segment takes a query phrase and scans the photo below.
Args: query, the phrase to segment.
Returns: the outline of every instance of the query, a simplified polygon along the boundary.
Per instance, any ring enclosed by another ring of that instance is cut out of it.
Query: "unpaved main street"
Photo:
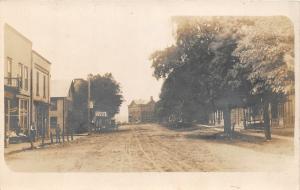
[[[83,137],[72,142],[62,145],[56,145],[41,149],[30,150],[17,153],[11,154],[5,156],[8,166],[15,171],[45,171],[61,172],[70,171],[74,172],[78,171],[91,172],[129,172],[152,171],[220,171],[285,171],[291,167],[293,160],[293,139],[288,137],[274,137],[273,140],[268,142],[264,141],[260,134],[252,136],[246,135],[236,140],[218,140],[212,135],[217,131],[206,127],[197,127],[179,130],[172,130],[156,124],[146,124],[142,125],[133,125],[121,126],[117,132],[110,132]]]

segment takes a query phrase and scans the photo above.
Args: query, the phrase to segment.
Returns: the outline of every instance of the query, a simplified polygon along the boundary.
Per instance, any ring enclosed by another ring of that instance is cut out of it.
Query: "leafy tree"
[[[160,101],[157,109],[161,116],[166,116],[174,114],[187,120],[192,119],[198,115],[194,114],[196,110],[202,110],[202,114],[208,111],[211,112],[217,109],[223,110],[224,114],[224,132],[231,135],[231,109],[236,107],[257,106],[263,107],[264,113],[264,122],[266,138],[271,139],[270,127],[269,108],[270,103],[275,102],[284,97],[288,88],[292,85],[294,80],[293,67],[293,59],[294,55],[293,48],[293,28],[290,22],[284,17],[242,17],[238,18],[230,17],[209,17],[205,18],[185,17],[174,18],[177,28],[175,36],[176,43],[164,50],[154,52],[150,58],[154,72],[154,76],[158,79],[165,79],[160,96]]]
[[[154,75],[157,79],[161,78],[165,79],[160,98],[161,112],[166,111],[165,115],[170,115],[172,111],[178,113],[185,120],[190,120],[200,116],[195,115],[198,109],[203,114],[219,109],[224,110],[225,122],[224,132],[229,135],[231,131],[230,114],[230,110],[235,107],[243,103],[242,99],[247,96],[247,89],[249,86],[245,78],[245,74],[250,71],[243,65],[239,64],[238,58],[232,54],[236,47],[239,39],[235,28],[230,26],[238,26],[232,24],[232,20],[213,18],[200,19],[191,17],[187,18],[180,17],[175,20],[177,25],[176,40],[176,44],[162,51],[158,51],[152,54],[151,58],[154,71]]]
[[[256,18],[255,25],[242,28],[243,29],[239,31],[242,36],[234,53],[245,67],[251,67],[251,73],[247,76],[247,80],[251,82],[251,95],[257,99],[255,103],[263,108],[263,112],[265,135],[267,139],[271,139],[269,111],[270,103],[282,99],[287,92],[288,87],[291,85],[291,81],[294,81],[293,65],[294,49],[294,36],[292,23],[285,17],[271,17],[269,18]]]
[[[107,73],[101,76],[100,74],[95,75],[91,75],[90,82],[90,98],[94,103],[94,110],[98,110],[107,112],[109,117],[113,117],[117,113],[119,112],[119,108],[123,101],[123,97],[121,94],[120,84],[114,79],[111,73]],[[72,118],[74,128],[76,132],[86,132],[88,128],[88,81],[86,80],[80,79],[78,80],[74,80],[73,84],[74,88],[73,102],[73,109],[71,114],[73,119]]]
[[[103,75],[98,74],[91,77],[91,98],[94,102],[94,109],[95,109],[107,112],[109,117],[113,117],[115,114],[119,113],[119,109],[123,101],[123,98],[120,85],[113,77],[111,73],[107,73]]]
[[[72,117],[71,124],[73,127],[76,133],[80,133],[88,131],[87,130],[87,118],[88,112],[87,105],[88,93],[87,95],[88,89],[88,84],[86,80],[80,79],[74,79],[72,85],[74,88],[73,98],[72,105],[73,106],[71,114]]]

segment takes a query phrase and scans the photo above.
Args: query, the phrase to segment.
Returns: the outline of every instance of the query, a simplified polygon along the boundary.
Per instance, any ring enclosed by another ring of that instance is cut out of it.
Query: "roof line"
[[[44,60],[49,64],[51,65],[51,62],[45,58],[40,54],[36,52],[36,51],[32,49],[32,52],[37,55]]]
[[[67,98],[67,96],[51,96],[50,99],[53,98]]]
[[[32,46],[32,42],[33,41],[29,40],[29,38],[28,38],[22,34],[10,25],[7,23],[5,23],[5,27],[6,26],[18,35],[27,41],[31,43]]]

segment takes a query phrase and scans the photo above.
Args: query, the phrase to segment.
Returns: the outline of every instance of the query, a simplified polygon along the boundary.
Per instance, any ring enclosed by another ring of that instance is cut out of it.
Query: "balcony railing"
[[[22,84],[21,85],[21,81],[20,78],[16,77],[17,78],[13,78],[5,77],[4,80],[4,85],[10,87],[12,87],[18,89],[20,88]]]

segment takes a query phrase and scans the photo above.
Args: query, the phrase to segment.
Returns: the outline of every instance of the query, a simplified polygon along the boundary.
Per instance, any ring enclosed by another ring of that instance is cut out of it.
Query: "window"
[[[50,86],[49,81],[50,83],[50,77],[49,76],[50,74],[46,76],[46,95],[49,100],[50,96]]]
[[[23,88],[23,66],[20,62],[18,66],[19,68],[19,74],[18,72],[19,84],[20,88]]]
[[[50,117],[50,127],[52,128],[56,128],[57,124],[57,117]]]
[[[50,106],[51,111],[56,111],[57,109],[57,99],[52,99],[51,102],[51,108]]]
[[[39,73],[37,70],[36,75],[36,96],[39,96]]]
[[[28,90],[28,67],[26,66],[24,66],[24,89],[27,90]]]
[[[20,127],[25,129],[28,128],[28,100],[24,99],[19,99],[19,123]]]
[[[46,98],[46,77],[44,74],[43,79],[43,98]]]
[[[11,81],[12,75],[12,59],[8,57],[7,58],[7,74],[8,82],[7,80],[8,85],[11,85],[12,83],[12,79]]]

